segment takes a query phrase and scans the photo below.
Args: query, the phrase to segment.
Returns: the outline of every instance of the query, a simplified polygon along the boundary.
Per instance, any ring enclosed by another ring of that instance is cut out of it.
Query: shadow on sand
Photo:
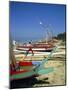
[[[10,81],[10,89],[21,88],[30,88],[34,86],[32,85],[39,84],[45,84],[43,83],[48,84],[49,84],[48,80],[47,82],[48,78],[46,78],[43,80],[37,80],[36,78],[32,77],[31,77],[26,79],[16,80]]]

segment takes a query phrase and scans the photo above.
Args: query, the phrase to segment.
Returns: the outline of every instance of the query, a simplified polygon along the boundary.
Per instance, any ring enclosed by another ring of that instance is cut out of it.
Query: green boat
[[[52,67],[44,68],[44,63],[47,63],[48,60],[56,50],[57,47],[54,47],[50,54],[49,54],[47,58],[44,58],[40,64],[36,65],[32,65],[32,63],[30,62],[24,62],[26,61],[22,62],[18,62],[18,64],[16,61],[12,60],[12,64],[10,64],[10,80],[24,79],[25,78],[31,77],[35,77],[39,75],[46,74],[50,73],[50,72],[54,71],[54,68]],[[24,67],[29,67],[31,68],[24,69]],[[13,58],[12,57],[12,59],[13,59]]]

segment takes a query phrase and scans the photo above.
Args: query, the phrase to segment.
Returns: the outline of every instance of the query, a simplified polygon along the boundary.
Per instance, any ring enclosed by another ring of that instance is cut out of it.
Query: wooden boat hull
[[[47,74],[53,71],[53,68],[49,67],[49,68],[42,69],[38,71],[37,68],[35,71],[35,69],[28,71],[19,71],[18,73],[18,71],[14,73],[11,75],[10,74],[10,79],[13,80],[17,80],[15,79],[19,80],[17,79],[22,79],[34,76],[35,77],[43,74]]]
[[[43,68],[45,69],[41,68],[40,71],[38,66],[37,68],[38,64],[41,65],[39,63],[37,64],[38,63],[26,62],[19,62],[19,66],[21,67],[22,65],[22,67],[26,66],[24,67],[29,66],[33,66],[34,64],[34,67],[29,69],[28,68],[26,69],[21,69],[16,71],[12,70],[10,70],[10,80],[15,80],[27,78],[35,76],[33,77],[35,77],[42,74],[46,74],[53,71],[53,68],[49,67],[50,68]]]
[[[10,76],[10,78],[11,80],[20,79],[26,78],[34,76],[36,76],[36,75],[35,71],[31,70],[29,71],[20,71],[17,73]]]
[[[28,62],[24,61],[26,62],[22,62],[16,63],[20,66],[19,70],[15,71],[14,70],[10,70],[10,79],[13,80],[17,79],[26,78],[31,76],[35,74],[34,73],[31,69],[33,68],[33,66],[32,62]],[[21,67],[27,67],[27,69],[22,68],[21,70]],[[10,64],[10,67],[12,67],[12,64]],[[32,68],[29,68],[30,67]]]
[[[51,52],[52,50],[52,48],[46,48],[48,49],[44,48],[33,48],[31,49],[35,52]],[[24,52],[29,50],[29,48],[16,48],[17,50],[24,51]]]

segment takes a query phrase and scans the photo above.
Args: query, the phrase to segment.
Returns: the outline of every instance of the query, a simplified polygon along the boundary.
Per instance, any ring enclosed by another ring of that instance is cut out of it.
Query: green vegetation
[[[66,32],[62,32],[64,33],[59,33],[58,35],[54,37],[55,39],[62,40],[64,42],[66,39]]]
[[[57,39],[59,39],[65,41],[66,39],[66,33],[64,32],[65,33],[61,33],[57,35]]]

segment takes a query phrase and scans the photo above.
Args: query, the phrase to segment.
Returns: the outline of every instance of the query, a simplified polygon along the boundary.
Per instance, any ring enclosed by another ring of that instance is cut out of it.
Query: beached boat
[[[40,61],[45,57],[46,57],[51,53],[49,52],[44,52],[46,53],[43,52],[39,53],[35,53],[33,57],[32,54],[28,54],[26,58],[24,60],[29,61],[34,61],[32,60],[36,61]],[[21,53],[15,55],[17,61],[23,61],[24,56],[25,58],[25,54],[21,54],[23,53],[19,54]],[[53,57],[60,57],[64,55],[65,55],[65,51],[61,51],[63,52],[57,52],[52,54]]]
[[[10,66],[10,70],[11,68],[10,73],[10,79],[13,80],[26,78],[34,76],[42,75],[43,74],[47,74],[53,71],[53,67],[44,68],[44,63],[46,63],[50,57],[51,57],[53,52],[55,51],[56,47],[54,47],[54,48],[50,54],[49,54],[47,58],[44,58],[41,63],[33,65],[32,62],[19,62],[15,64],[11,63]],[[27,66],[31,66],[30,70],[28,67],[26,70],[22,68],[25,66],[26,67]],[[19,67],[15,68],[15,66],[16,65]],[[14,65],[14,70],[13,68]],[[12,61],[13,63],[13,60]]]
[[[46,44],[40,43],[36,43],[38,44],[33,44],[31,45],[31,49],[35,52],[51,52],[54,46],[52,44],[44,43]],[[29,50],[30,46],[29,47],[26,43],[26,45],[18,45],[16,48],[16,50],[24,51],[24,52]]]

